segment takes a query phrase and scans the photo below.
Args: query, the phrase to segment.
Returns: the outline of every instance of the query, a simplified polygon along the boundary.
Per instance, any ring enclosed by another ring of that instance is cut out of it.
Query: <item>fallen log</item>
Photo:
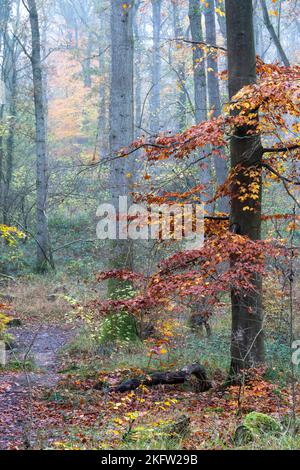
[[[117,392],[122,393],[137,389],[141,385],[147,386],[164,385],[182,384],[189,381],[192,377],[194,382],[192,382],[194,390],[198,392],[204,392],[210,389],[212,386],[211,382],[208,380],[205,368],[197,363],[187,366],[182,369],[177,371],[159,372],[140,378],[134,378],[123,381],[121,384],[109,388],[109,392]]]

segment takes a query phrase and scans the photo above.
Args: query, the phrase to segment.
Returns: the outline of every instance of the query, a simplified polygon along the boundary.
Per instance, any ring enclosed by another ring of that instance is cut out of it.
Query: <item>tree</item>
[[[36,147],[36,188],[37,192],[36,207],[37,214],[36,227],[37,257],[37,270],[41,272],[45,271],[48,264],[52,265],[50,243],[49,238],[48,221],[46,213],[47,203],[48,179],[48,159],[47,155],[45,111],[44,92],[42,73],[40,32],[38,13],[35,0],[27,0],[31,30],[31,39],[32,49],[30,58],[32,66],[34,99],[35,117]]]
[[[189,0],[189,18],[193,47],[193,67],[194,87],[195,117],[196,123],[206,120],[207,116],[206,81],[205,66],[204,53],[201,44],[203,41],[202,22],[201,24],[202,17],[201,6],[199,0]]]
[[[201,6],[199,0],[189,0],[189,19],[193,48],[193,71],[194,93],[194,112],[196,124],[207,119],[207,84],[205,68],[205,57],[203,49],[202,15]],[[212,167],[211,162],[206,163],[200,171],[200,182],[206,186],[208,195],[204,200],[211,198]],[[209,212],[213,211],[211,205],[207,204],[206,208]]]
[[[131,180],[130,173],[131,168],[126,160],[118,157],[121,149],[129,145],[134,140],[134,121],[133,66],[134,60],[133,35],[133,1],[115,0],[111,5],[111,75],[110,98],[110,153],[112,157],[110,179],[111,189],[111,199],[116,211],[118,207],[119,196],[129,196],[129,185]],[[133,259],[132,244],[127,240],[122,240],[121,234],[118,234],[118,239],[113,243],[112,252],[112,256],[110,263],[113,268],[132,268]],[[109,286],[112,294],[116,287],[115,283]]]
[[[160,44],[161,22],[161,0],[151,0],[152,8],[153,41],[152,63],[151,68],[151,82],[152,80],[150,99],[150,133],[157,134],[159,130],[160,95],[161,64],[160,51]]]
[[[186,78],[185,61],[180,57],[176,69],[174,65],[175,74],[176,73],[179,92],[178,93],[177,103],[178,117],[177,116],[178,123],[178,127],[179,131],[183,131],[186,127],[187,122],[186,109],[187,99],[188,93],[186,87]],[[175,39],[182,39],[184,35],[183,30],[181,19],[181,9],[179,4],[179,0],[172,0],[172,5],[173,27]],[[180,48],[182,42],[178,41],[178,47]]]
[[[282,61],[285,66],[289,66],[290,65],[289,60],[281,44],[280,40],[270,19],[267,6],[265,0],[260,0],[261,6],[263,12],[263,16],[264,22],[268,30],[276,48],[280,57]]]
[[[5,77],[6,73],[5,66],[7,50],[7,29],[9,18],[11,6],[9,0],[4,0],[2,8],[0,11],[0,52],[3,58],[1,62],[1,69],[0,78],[1,82],[0,84],[1,88],[0,95],[1,93],[0,106],[0,120],[4,119],[4,113],[6,101],[5,92]],[[5,189],[4,166],[4,137],[1,131],[0,136],[0,203],[4,208]],[[3,220],[6,216],[3,212]]]
[[[236,174],[232,187],[230,226],[233,232],[246,236],[253,240],[260,240],[261,236],[261,170],[262,158],[260,137],[255,133],[249,135],[249,125],[236,126],[230,141],[231,168]],[[232,290],[232,329],[231,352],[231,373],[234,375],[244,368],[256,365],[264,361],[264,345],[262,321],[262,292],[261,277],[257,274],[253,280],[255,291],[247,294]],[[242,2],[234,0],[225,0],[227,31],[228,66],[228,76],[229,96],[231,100],[244,86],[254,84],[256,80],[256,59],[254,41],[252,0],[246,0]],[[255,180],[259,188],[258,200],[253,200],[253,206],[246,210],[244,202],[237,196],[240,184],[249,188]],[[258,113],[252,109],[251,113]]]
[[[213,113],[214,116],[219,116],[221,113],[221,104],[218,73],[218,59],[217,50],[213,48],[210,48],[207,59],[207,69],[208,77],[207,81],[209,110]],[[217,45],[216,34],[215,13],[214,0],[208,0],[206,3],[206,7],[204,10],[206,37],[206,41],[208,45]],[[223,185],[227,177],[227,164],[226,160],[216,157],[215,156],[214,162],[216,177],[216,181],[218,185]],[[219,200],[218,207],[220,212],[229,213],[229,202],[228,198],[224,197]]]

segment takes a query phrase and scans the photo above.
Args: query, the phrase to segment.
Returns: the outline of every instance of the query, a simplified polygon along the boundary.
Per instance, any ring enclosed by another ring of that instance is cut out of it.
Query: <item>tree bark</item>
[[[135,2],[134,11],[134,32],[135,54],[135,68],[134,72],[135,80],[135,127],[134,138],[139,138],[141,134],[141,130],[142,108],[142,78],[141,74],[142,52],[142,46],[140,38],[139,26],[137,20],[137,16],[140,2]]]
[[[279,38],[276,33],[275,29],[270,19],[267,6],[265,0],[260,0],[261,5],[263,13],[264,22],[268,30],[280,57],[282,61],[285,66],[290,66],[290,63],[288,58],[282,46]]]
[[[99,44],[99,75],[101,78],[99,86],[99,102],[98,125],[98,135],[99,153],[99,157],[106,157],[109,151],[108,136],[108,116],[107,109],[108,105],[107,90],[106,80],[107,80],[109,74],[106,70],[106,60],[107,58],[105,52],[107,32],[106,27],[105,16],[106,12],[104,8],[103,10],[99,11],[99,29],[101,36],[101,40]]]
[[[178,131],[182,132],[186,129],[187,119],[186,111],[187,97],[187,93],[185,85],[186,79],[185,62],[180,60],[176,68],[177,70],[177,80],[179,92],[178,93],[177,103],[178,117],[177,116],[178,124]],[[172,0],[173,17],[173,21],[174,35],[176,39],[183,38],[183,32],[180,15],[181,7],[178,2],[180,0]],[[177,45],[181,46],[180,41]]]
[[[196,378],[195,389],[199,392],[204,392],[209,390],[212,386],[211,382],[208,380],[205,368],[196,363],[186,367],[178,371],[168,372],[158,372],[143,378],[137,378],[129,379],[116,386],[109,389],[110,392],[117,392],[122,393],[137,389],[140,385],[151,386],[164,384],[165,385],[182,384],[188,381],[192,375]]]
[[[207,120],[207,85],[205,69],[205,56],[202,47],[194,45],[193,50],[193,70],[194,92],[194,110],[195,120],[197,124],[203,121]],[[201,3],[197,0],[189,0],[189,19],[192,41],[195,43],[202,43],[203,41],[202,20]],[[200,181],[206,188],[206,192],[207,196],[202,196],[204,202],[212,198],[213,193],[212,182],[212,164],[210,159],[207,159],[206,165],[200,169]],[[205,209],[210,213],[212,213],[213,209],[211,204],[206,204]]]
[[[152,88],[150,96],[150,132],[155,135],[159,132],[160,124],[159,114],[160,112],[160,89],[161,69],[160,46],[161,15],[161,0],[151,0],[152,8],[153,39],[152,63],[151,72],[151,76]]]
[[[7,50],[6,44],[7,30],[11,7],[9,0],[3,0],[2,6],[0,10],[0,53],[2,57],[0,75],[1,85],[1,95],[4,94],[1,97],[2,101],[0,103],[0,123],[3,119],[5,114],[6,97],[5,96],[5,89],[6,67],[5,67],[7,56],[8,48]],[[5,188],[4,165],[4,144],[5,140],[1,132],[0,139],[0,206],[4,209]],[[2,218],[3,223],[5,223],[5,214],[3,209]]]
[[[36,203],[37,217],[36,230],[37,252],[37,262],[36,264],[38,272],[44,272],[49,264],[54,268],[51,258],[50,244],[49,239],[48,222],[46,214],[48,183],[48,163],[46,137],[46,125],[45,114],[44,91],[42,75],[41,52],[41,46],[38,14],[35,0],[27,0],[31,29],[31,34],[32,46],[31,59],[33,78],[34,104],[35,112],[36,148],[37,165],[36,166],[36,179],[37,199]]]
[[[14,147],[14,139],[16,119],[16,105],[17,83],[16,57],[15,52],[15,47],[14,41],[11,41],[9,54],[10,56],[10,67],[9,92],[9,126],[6,149],[6,170],[4,190],[3,203],[3,218],[4,224],[9,224],[10,189],[13,173]]]
[[[207,61],[208,75],[207,82],[208,92],[209,110],[213,112],[215,117],[221,115],[221,104],[218,75],[218,59],[211,49],[208,55]],[[207,0],[207,6],[204,10],[205,18],[206,40],[208,44],[217,44],[216,35],[215,13],[214,0]],[[228,172],[226,160],[215,156],[214,161],[217,185],[222,185],[225,181],[227,177],[227,172]],[[223,196],[218,202],[218,208],[220,212],[229,213],[229,199]]]
[[[197,123],[198,123],[207,119],[206,79],[204,53],[202,48],[195,45],[193,48],[193,66],[194,86],[195,118]],[[201,18],[202,20],[201,5],[198,0],[189,0],[189,18],[192,41],[196,43],[203,42],[203,36]]]
[[[259,135],[248,135],[249,128],[245,126],[236,128],[231,138],[231,167],[233,171],[237,166],[242,165],[244,170],[239,171],[232,185],[231,215],[230,220],[232,230],[253,240],[259,240],[261,236],[261,177],[259,177],[259,200],[245,203],[238,198],[240,183],[247,188],[254,180],[245,174],[245,170],[251,168],[260,175],[262,153]],[[231,362],[230,375],[235,376],[243,369],[256,365],[264,361],[264,342],[262,320],[262,293],[261,276],[256,276],[252,280],[256,292],[241,292],[236,290],[232,290],[232,327],[231,350]],[[256,59],[254,41],[252,0],[226,0],[227,43],[228,53],[229,92],[230,99],[244,86],[255,83],[256,79]],[[243,210],[246,203],[252,210]]]
[[[134,140],[134,110],[133,76],[134,58],[133,29],[133,0],[125,2],[122,0],[115,0],[111,5],[111,76],[110,99],[110,152],[112,159],[111,166],[110,183],[112,187],[111,192],[111,201],[117,211],[119,202],[119,196],[125,196],[129,197],[129,189],[132,179],[128,174],[130,174],[130,164],[127,158],[116,158],[121,148],[128,146]],[[132,269],[133,261],[132,244],[130,240],[122,240],[122,234],[120,233],[116,240],[112,242],[112,255],[110,261],[111,269]],[[109,282],[109,293],[114,296],[117,293],[118,287],[124,286],[124,283],[113,280]]]

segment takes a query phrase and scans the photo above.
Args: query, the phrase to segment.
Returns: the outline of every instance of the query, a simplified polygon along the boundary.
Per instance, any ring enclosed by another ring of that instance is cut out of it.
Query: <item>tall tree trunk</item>
[[[99,13],[99,29],[101,36],[101,40],[99,44],[99,62],[98,60],[99,68],[100,83],[99,86],[99,102],[98,125],[98,135],[99,153],[99,157],[106,157],[109,151],[108,146],[108,118],[107,107],[108,101],[107,84],[106,86],[107,78],[107,74],[105,65],[106,63],[106,55],[105,51],[106,41],[106,34],[105,9],[102,9]]]
[[[6,149],[6,169],[4,190],[3,201],[3,218],[4,224],[9,224],[10,188],[12,179],[13,171],[14,138],[15,133],[16,111],[17,77],[15,47],[14,41],[11,41],[10,48],[10,63],[9,65],[10,69],[9,92],[9,126]]]
[[[4,140],[2,135],[0,135],[0,206],[3,207],[3,198],[4,186],[3,167],[4,150],[3,147]],[[0,103],[0,122],[1,122],[4,116],[4,104]],[[2,220],[4,224],[3,216],[2,219]]]
[[[221,113],[221,104],[218,75],[218,59],[213,50],[210,50],[207,58],[207,67],[208,71],[207,84],[208,92],[209,110],[213,112],[214,116],[219,116]],[[206,40],[208,44],[217,44],[216,35],[215,13],[214,0],[207,0],[207,6],[204,10],[205,18]],[[214,156],[214,162],[217,185],[222,185],[225,181],[227,177],[227,163],[224,159]],[[229,199],[225,197],[219,200],[218,205],[219,212],[229,213]]]
[[[282,61],[285,66],[290,66],[290,63],[288,58],[281,44],[280,40],[270,19],[267,6],[265,0],[260,0],[261,5],[263,13],[264,22],[268,30],[276,48],[279,55]]]
[[[207,110],[206,87],[206,81],[205,66],[204,53],[202,48],[200,45],[194,44],[193,49],[193,66],[194,90],[195,114],[196,124],[207,119]],[[201,5],[198,0],[189,0],[189,18],[192,41],[196,43],[203,42],[203,36],[201,18],[202,20]]]
[[[160,88],[161,70],[160,47],[161,16],[161,0],[151,0],[152,8],[153,39],[152,63],[151,72],[151,78],[152,86],[150,98],[150,132],[153,134],[157,134],[159,131],[160,121],[159,123],[160,101]]]
[[[37,249],[37,271],[44,272],[47,268],[48,263],[52,266],[48,226],[48,222],[46,214],[48,181],[48,164],[46,138],[46,130],[43,81],[42,76],[41,53],[41,46],[38,14],[35,0],[27,0],[28,5],[31,30],[32,47],[31,58],[33,78],[34,103],[35,111],[36,147],[37,166],[36,177],[37,199],[36,203],[37,217],[36,233]]]
[[[177,66],[177,80],[179,92],[177,101],[178,103],[177,107],[178,111],[178,129],[180,133],[185,130],[187,123],[186,107],[187,101],[187,93],[185,84],[186,78],[185,64],[184,60],[180,60]],[[178,39],[183,37],[183,32],[180,15],[181,7],[178,2],[178,0],[172,0],[173,14],[173,25],[175,38]],[[178,41],[179,46],[182,44]]]
[[[5,84],[6,68],[5,66],[7,57],[6,56],[8,51],[6,45],[6,37],[8,24],[10,13],[11,6],[9,0],[3,0],[2,5],[0,9],[0,53],[2,57],[1,63],[0,78],[1,83],[0,84],[1,89],[0,92],[0,124],[4,118],[5,114],[6,96]],[[5,140],[1,132],[0,137],[0,206],[3,208],[4,206],[5,183],[4,170],[4,142]],[[5,224],[5,219],[4,210],[3,210],[2,215],[2,220]]]
[[[85,53],[85,57],[83,60],[82,64],[83,78],[84,86],[88,88],[91,88],[92,84],[91,69],[91,65],[92,45],[92,33],[88,31],[87,43]]]
[[[264,362],[264,342],[262,320],[262,288],[260,276],[255,276],[252,281],[255,287],[255,292],[241,292],[234,290],[232,294],[232,328],[231,351],[231,364],[230,375],[234,376],[243,369]],[[252,0],[225,0],[226,10],[229,85],[230,99],[244,86],[255,83],[256,79],[256,59],[254,41]],[[239,183],[247,187],[254,181],[250,176],[246,176],[244,170],[239,170],[232,187],[231,216],[231,230],[253,240],[259,240],[261,236],[261,180],[259,176],[260,196],[258,202],[253,202],[251,210],[244,210],[245,203],[236,196],[239,192]],[[245,126],[236,128],[231,138],[231,167],[233,171],[238,166],[242,165],[245,170],[251,168],[260,175],[262,153],[260,138],[256,135],[248,136],[249,128]],[[247,205],[252,205],[247,200]]]
[[[197,0],[189,0],[189,20],[192,40],[194,44],[193,47],[193,70],[194,92],[194,111],[196,124],[207,119],[207,85],[205,69],[205,57],[203,49],[200,45],[203,41],[202,20],[201,3]],[[206,186],[206,196],[202,198],[205,201],[211,199],[213,193],[212,188],[212,166],[211,161],[209,158],[201,170],[200,177],[200,182]],[[212,206],[207,204],[205,208],[210,214],[212,211]]]
[[[134,138],[138,138],[141,134],[141,130],[142,106],[142,77],[141,72],[142,52],[141,47],[142,47],[140,39],[139,26],[137,20],[137,15],[140,2],[135,2],[134,15],[134,31],[135,53],[135,68],[134,72],[135,78],[135,127]]]
[[[117,211],[119,200],[119,196],[129,196],[129,187],[131,179],[128,175],[130,172],[129,158],[116,158],[121,148],[128,146],[134,140],[134,121],[133,76],[134,53],[133,34],[133,0],[124,3],[124,0],[115,0],[111,5],[111,67],[110,110],[110,153],[112,157],[110,183],[112,187],[112,194],[111,200]],[[117,240],[113,242],[110,264],[112,269],[132,269],[133,260],[132,247],[130,240],[122,240],[122,233],[118,233]],[[109,294],[114,295],[118,289],[120,283],[113,280],[109,285]]]

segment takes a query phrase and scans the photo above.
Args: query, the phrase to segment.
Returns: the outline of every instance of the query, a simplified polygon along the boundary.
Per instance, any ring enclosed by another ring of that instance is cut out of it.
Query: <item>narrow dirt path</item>
[[[62,347],[66,345],[72,338],[75,334],[75,330],[53,326],[43,326],[35,329],[15,328],[10,330],[16,340],[17,348],[9,353],[10,360],[20,361],[21,372],[12,372],[8,371],[0,372],[0,449],[2,450],[16,446],[29,447],[30,436],[32,433],[33,396],[36,389],[54,389],[60,378],[57,372],[58,362],[58,354]],[[26,367],[22,370],[24,364],[27,359],[32,359],[36,370],[33,372],[27,372]]]

